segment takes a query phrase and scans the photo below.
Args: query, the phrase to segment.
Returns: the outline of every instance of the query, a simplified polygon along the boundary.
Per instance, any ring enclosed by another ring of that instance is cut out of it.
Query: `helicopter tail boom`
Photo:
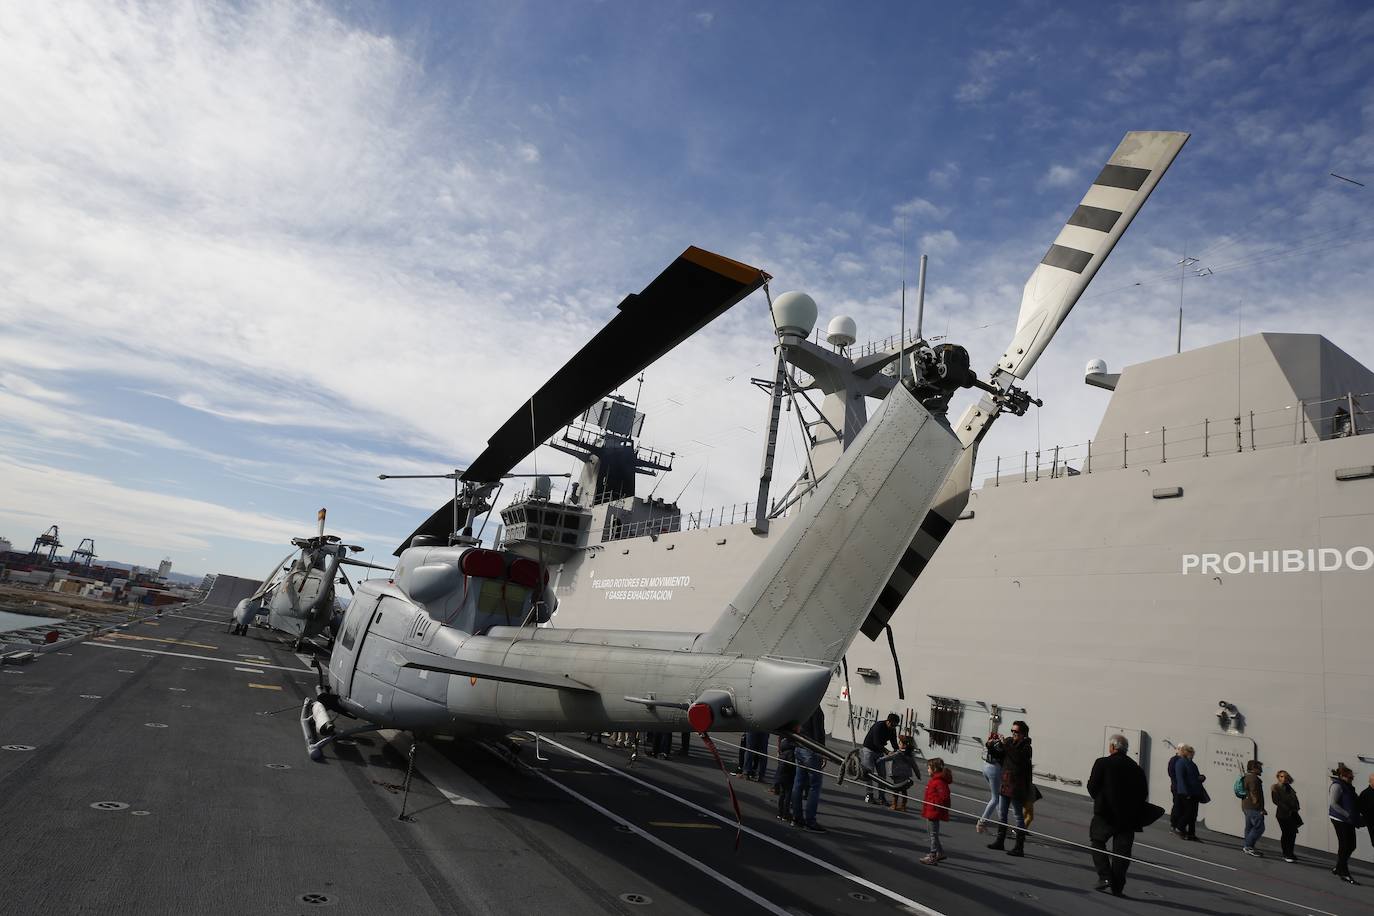
[[[694,652],[788,658],[829,667],[838,664],[892,576],[920,555],[927,521],[943,483],[961,455],[961,446],[943,417],[931,413],[903,386],[898,386],[835,467],[712,628],[697,642]]]

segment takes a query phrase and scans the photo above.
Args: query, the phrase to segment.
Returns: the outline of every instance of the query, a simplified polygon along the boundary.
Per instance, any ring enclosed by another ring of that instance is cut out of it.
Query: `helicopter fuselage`
[[[493,625],[477,635],[452,625],[462,616],[462,597],[500,591],[489,578],[466,577],[457,594],[460,610],[443,620],[409,596],[396,580],[374,580],[361,584],[345,618],[329,662],[329,684],[335,706],[344,712],[382,726],[419,732],[463,734],[532,729],[584,731],[615,730],[687,730],[687,706],[704,696],[714,697],[720,712],[741,728],[769,730],[803,717],[820,702],[832,673],[825,666],[774,659],[730,657],[691,651],[700,634],[596,630],[553,630],[530,625]],[[435,555],[461,562],[462,548],[411,548],[398,567],[403,575],[421,566],[435,566]],[[408,563],[411,552],[424,552],[426,563]]]

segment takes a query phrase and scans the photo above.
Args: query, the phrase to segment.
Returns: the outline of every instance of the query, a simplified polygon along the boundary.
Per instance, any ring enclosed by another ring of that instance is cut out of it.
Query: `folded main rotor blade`
[[[500,427],[488,442],[488,446],[461,476],[464,481],[490,483],[499,479],[535,448],[592,405],[754,291],[769,278],[762,270],[691,246],[638,294],[630,294],[620,304],[618,314]]]
[[[416,536],[424,536],[441,538],[445,539],[443,543],[448,544],[446,539],[452,531],[454,526],[454,501],[452,498],[433,513],[395,548],[393,555],[399,557],[405,548],[409,546]]]
[[[392,567],[387,567],[346,557],[340,557],[338,561],[340,565],[347,565],[389,572],[393,571]]]
[[[1134,131],[1128,132],[1025,285],[1015,338],[997,365],[997,371],[1024,380],[1109,253],[1190,136],[1185,132]]]

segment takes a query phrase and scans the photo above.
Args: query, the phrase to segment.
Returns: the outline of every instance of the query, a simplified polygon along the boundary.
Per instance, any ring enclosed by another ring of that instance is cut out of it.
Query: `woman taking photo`
[[[976,833],[985,833],[987,821],[994,818],[1000,803],[1000,790],[1004,752],[1002,746],[1002,736],[994,729],[989,735],[985,743],[985,764],[982,771],[989,788],[990,797],[976,825]]]

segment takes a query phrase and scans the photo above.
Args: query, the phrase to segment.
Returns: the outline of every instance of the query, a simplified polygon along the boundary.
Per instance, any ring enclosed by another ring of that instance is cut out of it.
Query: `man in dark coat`
[[[1180,827],[1180,823],[1184,806],[1186,800],[1180,786],[1180,782],[1176,772],[1182,753],[1182,744],[1175,748],[1175,755],[1170,758],[1167,766],[1172,802],[1170,813],[1170,823],[1171,829],[1175,834],[1183,836],[1184,832]]]
[[[1371,844],[1374,844],[1374,774],[1370,774],[1368,786],[1360,792],[1356,804],[1356,809],[1364,821],[1369,833]]]
[[[1142,768],[1128,755],[1129,745],[1125,736],[1113,735],[1109,740],[1108,755],[1095,761],[1087,785],[1088,792],[1094,801],[1094,811],[1089,830],[1090,843],[1094,850],[1092,857],[1099,879],[1098,890],[1110,890],[1113,895],[1122,896],[1135,834],[1141,828],[1148,798],[1148,783]],[[1112,840],[1112,856],[1106,855],[1106,842]]]
[[[886,754],[888,745],[895,752],[899,749],[897,727],[901,720],[897,714],[891,713],[883,721],[875,722],[868,731],[861,746],[861,763],[866,773],[875,773],[886,780],[886,766],[881,758]],[[871,784],[864,800],[869,803],[886,804],[886,795],[880,787],[875,794]]]

